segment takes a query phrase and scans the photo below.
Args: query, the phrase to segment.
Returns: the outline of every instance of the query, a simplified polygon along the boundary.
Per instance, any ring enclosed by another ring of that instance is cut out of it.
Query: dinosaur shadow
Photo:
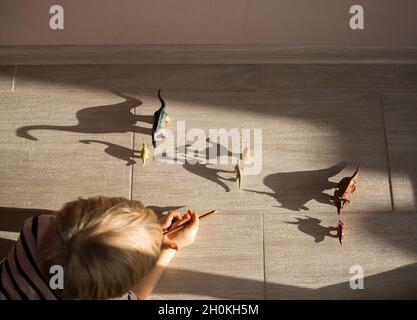
[[[250,190],[245,190],[252,192],[269,195],[275,199],[281,204],[280,207],[295,211],[308,210],[310,209],[306,205],[309,201],[314,200],[320,203],[331,205],[333,206],[334,204],[331,196],[323,192],[324,191],[337,187],[337,183],[329,181],[329,178],[333,177],[343,170],[346,165],[345,163],[339,163],[331,167],[325,169],[309,171],[303,171],[283,173],[277,173],[269,175],[264,178],[264,185],[270,188],[274,192],[265,192]]]
[[[298,220],[295,222],[285,222],[288,224],[292,224],[297,225],[299,230],[304,233],[314,238],[316,243],[318,243],[324,240],[326,236],[333,238],[337,238],[337,234],[333,234],[330,232],[336,232],[338,228],[334,227],[327,227],[320,225],[321,221],[320,219],[309,217],[307,215],[305,219],[301,218],[295,218]]]
[[[29,132],[36,130],[49,130],[64,131],[78,133],[94,134],[115,133],[123,133],[130,132],[141,133],[151,135],[151,129],[136,126],[137,122],[153,123],[153,116],[134,115],[130,110],[143,104],[137,99],[121,93],[112,92],[126,100],[119,103],[101,106],[95,106],[82,109],[76,112],[76,117],[78,121],[77,125],[62,126],[56,125],[33,125],[21,127],[16,130],[16,136],[35,141],[38,139]]]
[[[182,160],[183,164],[183,168],[187,171],[217,184],[224,188],[227,193],[231,190],[225,181],[235,181],[234,177],[228,178],[223,177],[218,173],[227,173],[234,174],[234,170],[227,170],[217,169],[212,166],[215,166],[206,162],[217,159],[221,155],[232,157],[237,156],[226,147],[216,142],[211,141],[209,138],[205,141],[210,145],[199,151],[195,150],[194,153],[190,152],[189,151],[191,144],[182,145],[176,148],[176,156],[170,157],[163,154],[160,160],[158,154],[156,157],[157,161],[175,161]],[[191,153],[192,163],[188,162],[190,155]]]
[[[219,185],[224,188],[225,192],[229,192],[230,190],[229,186],[224,181],[235,181],[234,177],[228,178],[223,177],[218,173],[229,173],[233,174],[235,172],[232,170],[225,170],[209,167],[213,165],[207,163],[207,162],[215,159],[222,155],[229,157],[237,156],[226,147],[218,143],[213,141],[208,138],[206,141],[209,146],[205,149],[201,151],[201,154],[206,156],[204,158],[198,157],[196,150],[194,160],[197,162],[193,164],[186,162],[183,164],[183,168],[189,172],[211,181]],[[184,150],[186,150],[189,145],[187,145]]]
[[[199,150],[194,150],[190,152],[190,147],[193,145],[188,144],[177,146],[176,151],[176,156],[172,157],[168,157],[164,155],[164,159],[171,161],[176,161],[180,159],[184,159],[191,154],[192,159],[198,163],[202,163],[217,159],[221,155],[231,158],[235,157],[239,158],[241,154],[236,154],[231,151],[226,147],[218,143],[213,141],[209,138],[207,138],[205,143],[209,145],[205,149]]]
[[[141,153],[141,151],[135,150],[115,144],[108,142],[97,140],[80,140],[78,141],[85,144],[96,143],[102,144],[106,146],[107,146],[104,151],[109,155],[113,157],[121,160],[126,161],[126,166],[128,166],[132,165],[136,163],[135,158],[140,158],[140,155],[136,154],[137,152]]]
[[[230,158],[236,157],[238,158],[240,157],[240,153],[236,154],[231,151],[226,147],[222,145],[217,142],[212,141],[210,138],[206,138],[206,143],[210,145],[202,152],[206,155],[206,160],[214,160],[214,159],[219,157],[222,155],[226,156]]]
[[[210,164],[200,164],[202,163],[189,164],[187,161],[182,167],[189,172],[199,176],[203,178],[213,182],[219,185],[225,189],[225,192],[229,192],[230,190],[229,186],[224,181],[235,181],[235,178],[225,178],[219,175],[219,173],[225,173],[234,174],[234,170],[224,170],[220,169],[212,168]]]

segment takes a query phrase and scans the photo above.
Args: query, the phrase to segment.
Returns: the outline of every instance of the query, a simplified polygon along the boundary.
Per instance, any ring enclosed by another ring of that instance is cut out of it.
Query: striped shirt
[[[8,299],[17,300],[55,300],[59,299],[50,288],[48,284],[43,277],[40,270],[38,260],[38,241],[42,236],[47,226],[55,216],[48,214],[40,214],[26,220],[24,224],[18,240],[11,250],[6,258],[0,262],[0,300]],[[137,299],[133,292],[130,291],[118,299],[136,300]]]

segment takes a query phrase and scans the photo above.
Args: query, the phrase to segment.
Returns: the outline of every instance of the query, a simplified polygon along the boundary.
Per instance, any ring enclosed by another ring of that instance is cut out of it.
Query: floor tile
[[[194,244],[181,250],[175,257],[156,288],[151,298],[156,299],[264,299],[264,293],[262,222],[261,215],[251,214],[240,215],[238,219],[229,215],[219,214],[201,221],[199,234]]]
[[[245,90],[257,88],[259,83],[257,66],[253,65],[93,65],[87,66],[24,66],[19,68],[16,79],[16,90],[55,90],[85,88],[149,88],[153,89],[164,88],[195,89],[204,90]]]
[[[365,299],[408,298],[417,297],[417,234],[415,227],[417,220],[415,213],[359,213],[343,213],[342,218],[346,226],[346,234],[341,247],[333,229],[340,218],[336,215],[318,214],[301,215],[276,213],[278,214],[265,214],[265,250],[267,299]],[[351,290],[350,283],[354,270],[350,267],[360,265],[364,274],[364,290]]]
[[[261,66],[261,86],[267,88],[277,88],[286,89],[296,87],[302,89],[324,89],[349,88],[359,90],[376,90],[382,88],[399,87],[398,66],[389,64],[381,65],[368,64],[364,65],[360,64],[313,64],[309,65],[303,64],[289,64],[275,65],[271,65],[265,65]]]

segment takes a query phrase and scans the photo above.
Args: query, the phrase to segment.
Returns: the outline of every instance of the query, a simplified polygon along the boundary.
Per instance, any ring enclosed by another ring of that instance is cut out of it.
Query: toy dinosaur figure
[[[235,177],[235,181],[238,181],[239,185],[239,189],[241,189],[242,183],[242,171],[240,165],[240,161],[239,163],[235,165],[235,172],[236,176]]]
[[[164,127],[167,122],[169,122],[169,118],[168,114],[166,110],[165,102],[162,98],[160,93],[162,89],[158,89],[158,97],[161,103],[161,107],[154,113],[154,120],[152,130],[152,143],[155,148],[156,146],[156,137]]]
[[[141,158],[143,163],[142,166],[144,166],[146,162],[146,161],[149,157],[149,150],[146,143],[143,143],[141,153]]]
[[[247,160],[251,158],[251,152],[250,148],[248,144],[247,143],[242,152],[242,160]]]
[[[357,187],[357,181],[360,164],[357,167],[356,171],[354,173],[351,177],[344,177],[338,184],[334,193],[334,202],[337,208],[338,212],[339,215],[342,208],[343,210],[344,205],[350,202],[349,198],[350,194],[351,193],[355,192]]]
[[[346,228],[344,223],[340,220],[339,221],[337,227],[337,235],[340,243],[342,246],[342,241],[345,235],[345,230]]]

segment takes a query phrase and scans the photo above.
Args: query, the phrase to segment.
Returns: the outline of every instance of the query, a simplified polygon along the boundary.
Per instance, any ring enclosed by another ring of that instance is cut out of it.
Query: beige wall
[[[417,45],[417,0],[112,0],[0,0],[0,45],[96,44],[254,44],[365,45],[406,46]],[[354,4],[363,5],[365,12],[365,30],[349,30],[349,7]],[[65,29],[57,31],[49,28],[49,7],[53,4],[61,4],[65,11]]]

